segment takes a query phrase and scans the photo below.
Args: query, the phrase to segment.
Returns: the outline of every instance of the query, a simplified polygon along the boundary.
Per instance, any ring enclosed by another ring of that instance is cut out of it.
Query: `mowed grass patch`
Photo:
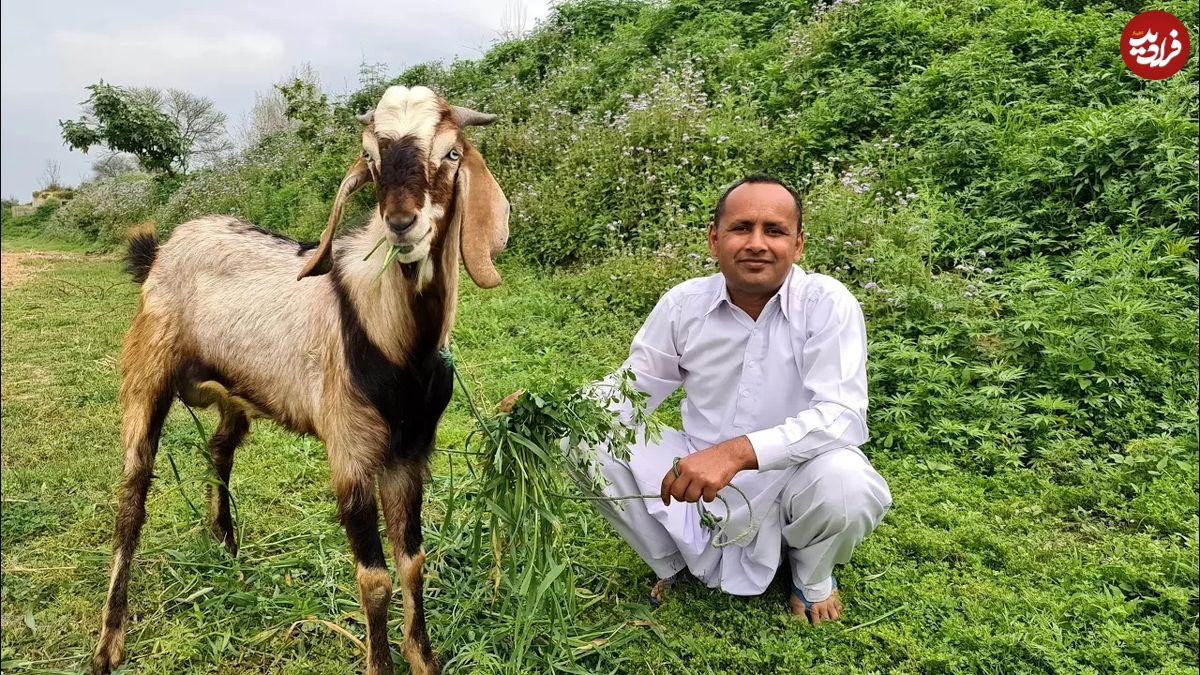
[[[866,448],[892,489],[896,505],[839,576],[848,613],[841,624],[809,628],[787,617],[785,574],[760,598],[736,598],[683,582],[657,612],[646,605],[651,573],[584,503],[561,515],[578,578],[579,632],[573,645],[534,645],[556,658],[529,673],[570,666],[562,654],[574,654],[578,672],[1194,672],[1197,662],[1196,485],[1194,449],[1148,474],[1138,465],[1082,467],[1068,479],[1054,472],[1018,468],[979,476],[932,452],[929,459]],[[131,587],[127,655],[135,673],[221,672],[354,673],[362,663],[355,641],[365,633],[346,539],[338,523],[322,445],[260,421],[236,456],[232,482],[242,548],[236,561],[209,537],[205,516],[205,463],[198,451],[199,436],[188,412],[176,405],[166,425]],[[90,657],[106,588],[121,454],[117,400],[119,342],[137,305],[137,290],[113,258],[82,257],[49,261],[47,269],[3,294],[3,668],[5,672],[78,672]],[[503,259],[504,286],[483,292],[464,279],[455,338],[455,359],[484,413],[515,387],[536,388],[558,376],[586,383],[620,363],[643,307],[578,301],[580,289],[611,284],[611,270],[600,267],[548,274]],[[511,673],[497,628],[509,619],[493,611],[490,551],[472,551],[469,537],[479,517],[464,456],[438,452],[426,504],[427,608],[434,647],[450,671]],[[439,433],[438,447],[458,451],[475,424],[458,389]],[[402,616],[398,595],[391,619],[393,644],[399,646]],[[215,418],[200,412],[208,432]]]

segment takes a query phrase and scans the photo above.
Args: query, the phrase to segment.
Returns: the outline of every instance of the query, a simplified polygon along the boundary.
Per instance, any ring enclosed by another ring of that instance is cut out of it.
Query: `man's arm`
[[[675,326],[678,316],[678,306],[668,293],[661,298],[633,339],[631,345],[629,355],[618,371],[591,385],[590,389],[598,395],[609,394],[606,390],[617,386],[620,371],[628,369],[635,375],[634,386],[648,397],[645,403],[645,415],[649,415],[682,384],[683,374],[679,366],[680,356],[675,339]],[[628,401],[622,400],[619,410],[625,423],[632,423],[632,410]]]
[[[867,438],[866,416],[867,398],[865,324],[860,305],[848,291],[839,288],[817,300],[807,320],[808,335],[803,347],[801,376],[813,405],[778,425],[725,441],[680,460],[676,468],[664,476],[660,494],[665,504],[672,498],[690,502],[715,500],[716,493],[730,482],[738,471],[749,469],[779,469],[803,462],[835,448],[861,445]]]

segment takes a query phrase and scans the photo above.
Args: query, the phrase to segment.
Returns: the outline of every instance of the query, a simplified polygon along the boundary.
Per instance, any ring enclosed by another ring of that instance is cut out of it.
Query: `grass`
[[[685,583],[655,612],[646,605],[651,573],[582,503],[561,516],[578,579],[579,632],[561,653],[574,653],[579,672],[902,672],[1139,672],[1194,673],[1197,666],[1196,460],[1194,451],[1137,481],[1097,468],[1081,468],[1070,483],[1029,468],[984,475],[912,455],[892,455],[876,442],[865,450],[890,484],[896,505],[839,576],[848,615],[841,624],[809,628],[787,617],[784,574],[762,597],[738,599]],[[90,657],[106,586],[120,461],[116,358],[139,291],[112,258],[82,255],[44,261],[46,268],[3,292],[2,424],[3,672],[79,672]],[[345,536],[338,523],[321,444],[258,422],[237,456],[231,484],[240,517],[241,555],[233,561],[208,534],[202,510],[205,465],[194,449],[197,431],[178,405],[168,419],[132,581],[127,653],[133,673],[217,672],[353,673],[362,663],[356,642],[364,633]],[[597,280],[598,270],[542,273],[502,260],[503,287],[488,292],[464,284],[454,345],[458,365],[484,410],[517,387],[534,388],[560,377],[583,384],[620,363],[639,322],[620,309],[583,308],[565,298]],[[491,593],[490,554],[474,555],[468,541],[474,518],[463,463],[445,451],[437,455],[426,506],[427,608],[434,647],[448,668],[461,672],[507,672]],[[459,450],[475,424],[458,389],[440,429],[438,447]],[[1114,501],[1141,503],[1138,512],[1161,514],[1158,521],[1097,516]],[[393,645],[399,646],[401,611],[391,611]],[[453,469],[457,509],[445,518]],[[6,241],[5,247],[39,248],[38,240]],[[183,480],[174,478],[167,456],[172,456]],[[214,417],[200,413],[210,431]]]

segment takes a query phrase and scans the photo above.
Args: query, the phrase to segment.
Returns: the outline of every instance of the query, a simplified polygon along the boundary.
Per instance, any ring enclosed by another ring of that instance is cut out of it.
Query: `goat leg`
[[[423,461],[395,461],[382,472],[379,483],[389,539],[392,545],[404,603],[404,639],[402,651],[413,675],[437,675],[439,668],[431,647],[427,631],[423,603],[423,567],[425,559],[421,527],[421,519],[425,466]]]
[[[357,563],[356,578],[367,625],[367,675],[392,675],[394,671],[387,631],[387,617],[392,591],[391,577],[387,567],[378,530],[378,512],[374,491],[374,481],[366,478],[369,472],[352,472],[363,477],[336,484],[339,515],[348,537],[351,548]],[[331,457],[347,458],[348,453],[329,452]],[[335,470],[335,475],[347,476]]]
[[[163,423],[170,407],[172,396],[164,368],[157,367],[131,373],[128,368],[122,384],[121,398],[123,405],[123,439],[126,450],[122,493],[116,519],[115,548],[107,598],[101,621],[102,627],[92,664],[92,672],[98,674],[109,673],[121,663],[124,651],[124,636],[130,567],[146,516],[145,503],[150,484]],[[127,358],[131,350],[127,341]]]
[[[248,432],[249,422],[247,415],[234,406],[222,407],[220,423],[209,444],[210,457],[219,481],[217,485],[209,485],[209,509],[213,536],[225,545],[231,556],[237,557],[238,546],[230,509],[229,483],[235,451]]]

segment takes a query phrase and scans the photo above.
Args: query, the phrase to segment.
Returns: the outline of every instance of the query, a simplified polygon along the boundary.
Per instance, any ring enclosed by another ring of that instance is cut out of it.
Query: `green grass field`
[[[877,672],[1084,673],[1197,671],[1197,469],[1194,451],[1182,454],[1130,484],[1129,477],[1082,466],[1074,482],[1054,481],[1038,470],[1021,468],[984,475],[909,455],[892,457],[877,444],[865,448],[891,486],[896,505],[839,575],[848,612],[842,623],[811,628],[788,618],[783,575],[761,598],[730,598],[689,583],[679,586],[660,610],[647,607],[650,571],[584,507],[563,515],[564,531],[578,566],[579,632],[571,645],[541,645],[575,657],[578,672],[820,673]],[[176,405],[165,430],[131,587],[127,658],[129,673],[353,673],[360,667],[364,624],[357,602],[349,550],[337,519],[321,444],[259,422],[236,456],[232,484],[243,548],[234,561],[208,535],[203,509],[206,465],[197,450],[198,434],[186,411]],[[116,397],[120,340],[136,307],[137,291],[114,258],[69,251],[64,257],[36,261],[39,268],[3,290],[3,672],[80,672],[90,658],[106,587],[121,453]],[[622,314],[586,312],[567,297],[604,270],[546,275],[503,263],[504,286],[488,293],[464,284],[454,344],[457,362],[484,410],[517,386],[533,387],[558,375],[583,384],[621,362],[637,323]],[[453,462],[457,509],[446,519],[452,453],[438,453],[426,505],[427,607],[434,648],[454,672],[507,672],[501,629],[506,619],[491,610],[490,554],[472,552],[468,541],[474,518],[462,461]],[[459,450],[474,424],[458,389],[439,433],[438,447]],[[398,657],[402,614],[396,597],[390,626]],[[36,240],[5,241],[5,256],[40,245]],[[1133,514],[1099,519],[1103,511]]]

